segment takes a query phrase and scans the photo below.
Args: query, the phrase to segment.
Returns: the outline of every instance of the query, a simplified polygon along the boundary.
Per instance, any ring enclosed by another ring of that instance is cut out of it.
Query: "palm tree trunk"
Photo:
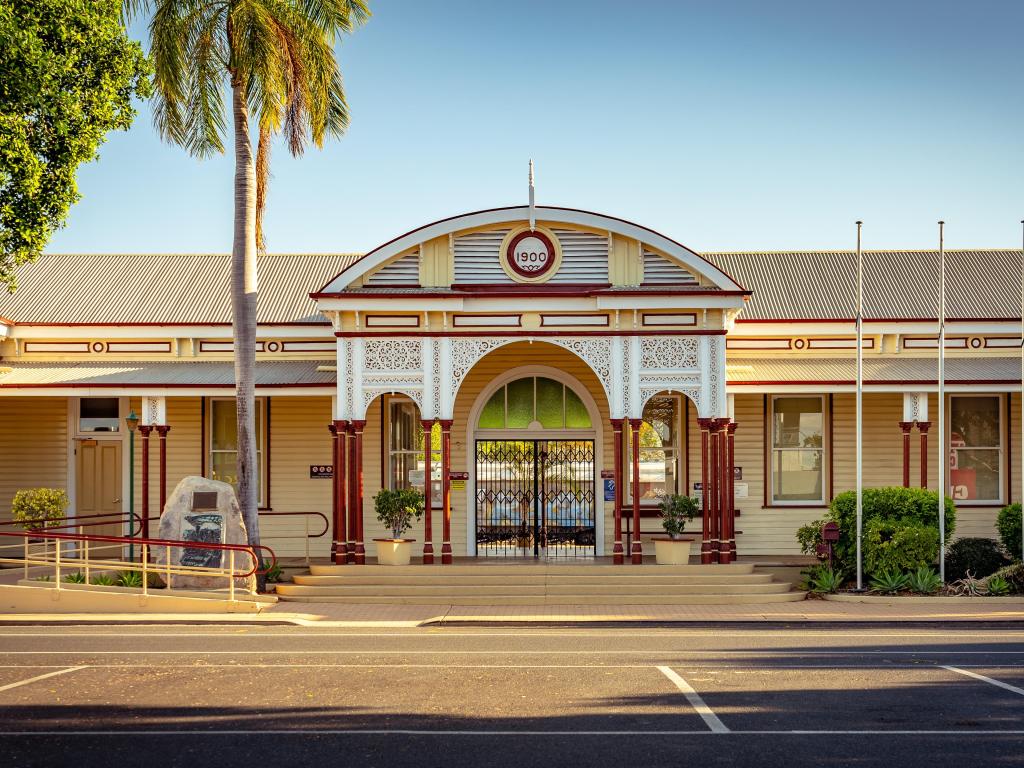
[[[235,151],[234,225],[231,272],[237,423],[237,493],[250,545],[258,545],[260,540],[258,515],[257,460],[255,425],[255,356],[257,299],[256,240],[256,171],[249,130],[249,112],[243,85],[232,80],[232,91]]]

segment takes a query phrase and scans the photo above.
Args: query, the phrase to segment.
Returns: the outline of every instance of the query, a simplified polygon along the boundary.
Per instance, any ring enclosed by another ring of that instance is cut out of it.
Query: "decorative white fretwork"
[[[387,373],[405,371],[420,371],[422,366],[421,355],[421,343],[419,339],[367,339],[364,343],[364,371],[369,372],[383,372]]]
[[[551,338],[550,341],[574,353],[584,361],[597,376],[610,402],[612,397],[611,376],[613,345],[611,337],[600,337],[568,338]]]
[[[724,374],[725,362],[725,342],[723,336],[710,336],[708,343],[709,356],[705,363],[709,370],[706,402],[708,406],[704,414],[709,417],[725,417],[725,378]]]
[[[661,336],[654,336],[641,338],[641,364],[644,369],[679,369],[692,370],[697,368],[699,355],[697,337]]]

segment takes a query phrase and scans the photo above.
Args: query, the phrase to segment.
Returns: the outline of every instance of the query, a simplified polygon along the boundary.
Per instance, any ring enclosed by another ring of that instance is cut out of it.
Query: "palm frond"
[[[270,173],[271,131],[269,125],[261,125],[260,129],[256,159],[256,240],[259,251],[265,253],[266,245],[263,228],[263,221],[266,204],[267,189]]]

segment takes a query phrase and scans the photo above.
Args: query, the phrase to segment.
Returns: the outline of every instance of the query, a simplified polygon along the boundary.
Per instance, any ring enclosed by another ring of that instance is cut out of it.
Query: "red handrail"
[[[56,522],[67,523],[63,525],[52,525],[46,524],[43,528],[31,529],[41,531],[46,530],[50,531],[71,528],[80,528],[104,525],[111,525],[125,522],[131,516],[133,520],[133,525],[137,523],[139,527],[137,531],[141,533],[142,518],[138,513],[116,512],[109,513],[98,513],[87,515],[56,518],[46,522]],[[25,521],[7,520],[0,522],[0,526],[22,525],[20,526],[30,525],[34,522],[43,522],[45,521]],[[114,518],[110,520],[83,523],[71,521],[91,520],[101,518]],[[130,535],[138,535],[134,527]]]
[[[197,542],[180,540],[120,537],[84,534],[73,534],[51,533],[45,531],[0,531],[0,536],[26,539],[31,538],[45,538],[63,541],[94,542],[102,542],[128,545],[133,543],[137,545],[156,546],[197,549],[208,549],[224,551],[239,551],[247,553],[253,558],[254,567],[245,573],[234,573],[232,578],[246,578],[252,575],[263,574],[272,569],[277,562],[276,556],[272,549],[264,545],[215,544],[206,542]],[[271,556],[271,565],[260,570],[261,557],[257,555],[255,549],[266,550]]]

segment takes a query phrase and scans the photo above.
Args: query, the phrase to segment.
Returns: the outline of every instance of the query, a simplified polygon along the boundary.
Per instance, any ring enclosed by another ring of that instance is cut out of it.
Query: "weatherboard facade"
[[[796,528],[821,516],[834,494],[853,488],[855,457],[853,279],[850,253],[700,254],[663,235],[621,219],[572,209],[515,207],[476,212],[428,224],[394,239],[365,255],[262,256],[257,368],[261,527],[265,541],[281,556],[329,557],[340,563],[373,560],[381,531],[371,501],[381,487],[429,486],[430,516],[412,529],[418,555],[439,563],[453,558],[635,558],[650,553],[659,497],[671,493],[698,495],[705,512],[690,525],[705,562],[727,562],[739,555],[797,555]],[[233,479],[233,355],[221,256],[50,256],[21,270],[19,293],[0,302],[0,517],[17,489],[42,486],[67,488],[75,515],[128,511],[130,478],[134,477],[135,511],[158,515],[163,494],[186,474]],[[1020,499],[1020,320],[1011,280],[1019,278],[1021,251],[952,252],[951,317],[947,324],[947,435],[937,436],[936,326],[929,252],[870,252],[866,257],[869,289],[864,329],[866,484],[935,486],[940,438],[946,446],[960,535],[992,536],[998,507]],[[132,466],[125,416],[140,414]]]

